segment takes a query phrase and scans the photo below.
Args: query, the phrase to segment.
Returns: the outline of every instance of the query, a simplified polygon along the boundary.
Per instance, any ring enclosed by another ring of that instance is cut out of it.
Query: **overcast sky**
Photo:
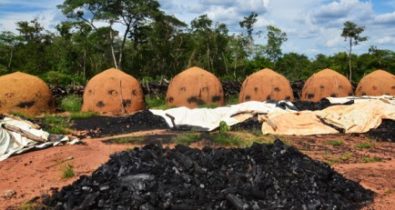
[[[232,33],[240,32],[239,21],[253,11],[259,14],[258,21],[255,26],[256,31],[261,31],[265,34],[265,26],[269,24],[275,25],[287,33],[288,40],[283,47],[284,52],[296,52],[305,54],[311,57],[319,53],[331,55],[339,51],[345,51],[347,46],[340,34],[344,22],[350,20],[366,27],[364,34],[369,37],[368,41],[360,44],[356,49],[356,53],[365,53],[370,46],[374,45],[381,49],[395,50],[395,0],[338,0],[334,1],[326,0],[186,0],[159,0],[162,9],[169,14],[173,15],[187,23],[199,15],[206,14],[216,22],[226,23]],[[0,31],[8,30],[15,32],[15,22],[37,18],[44,27],[51,30],[57,24],[65,19],[55,5],[61,4],[64,0],[0,0]],[[265,37],[256,37],[256,42],[265,43]]]

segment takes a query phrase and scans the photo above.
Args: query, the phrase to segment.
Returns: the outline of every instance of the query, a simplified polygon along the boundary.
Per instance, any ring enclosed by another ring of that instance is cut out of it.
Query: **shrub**
[[[62,99],[61,103],[61,107],[64,111],[73,112],[79,112],[81,108],[82,104],[82,99],[80,96],[74,95],[69,95]]]
[[[42,76],[42,78],[43,80],[50,84],[57,85],[65,86],[74,84],[75,85],[80,84],[84,84],[84,80],[81,76],[77,75],[71,75],[56,71],[50,71],[46,73]]]
[[[67,164],[63,167],[62,172],[62,177],[63,179],[67,179],[71,178],[75,176],[74,168],[71,164]]]
[[[147,106],[147,108],[154,109],[166,109],[169,107],[166,104],[164,97],[152,96],[145,96],[145,102]]]
[[[219,131],[220,133],[224,133],[230,131],[230,126],[228,126],[226,122],[222,121],[221,121],[219,125]]]

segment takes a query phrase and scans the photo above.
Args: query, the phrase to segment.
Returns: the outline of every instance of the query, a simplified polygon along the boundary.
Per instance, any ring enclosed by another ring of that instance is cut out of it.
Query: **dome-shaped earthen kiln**
[[[224,95],[222,85],[219,79],[213,74],[207,71],[197,67],[193,67],[183,71],[174,77],[171,81],[168,88],[166,98],[167,104],[172,107],[181,106],[185,106],[190,108],[194,108],[200,105],[208,104],[223,105],[224,103]]]
[[[267,68],[254,73],[246,78],[242,85],[239,97],[239,102],[243,102],[252,100],[257,101],[273,100],[277,101],[282,100],[293,100],[294,98],[292,89],[289,81],[282,75],[270,69]]]
[[[128,114],[144,109],[144,95],[140,83],[133,77],[120,70],[113,68],[111,68],[100,73],[93,77],[88,83],[85,88],[83,99],[82,111],[87,112],[95,112],[103,114],[117,115]]]

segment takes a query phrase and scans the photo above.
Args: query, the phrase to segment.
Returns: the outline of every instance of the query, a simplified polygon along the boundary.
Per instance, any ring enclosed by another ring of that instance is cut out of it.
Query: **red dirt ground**
[[[110,154],[131,148],[137,145],[125,144],[105,144],[100,140],[85,139],[83,145],[70,145],[51,148],[44,150],[36,151],[12,157],[4,161],[0,162],[0,209],[16,209],[24,203],[32,199],[41,195],[51,193],[52,189],[56,188],[60,188],[69,184],[76,180],[82,175],[88,175],[108,160]],[[303,152],[313,158],[331,163],[334,169],[348,178],[358,182],[366,188],[370,189],[377,193],[374,203],[364,208],[366,210],[388,210],[395,209],[395,144],[386,142],[374,142],[371,148],[365,149],[357,149],[357,145],[368,140],[362,136],[313,136],[311,137],[294,137],[286,138],[286,142],[295,146]],[[74,166],[75,177],[66,180],[62,178],[62,170],[66,164],[70,164]],[[363,163],[363,157],[380,157],[382,161],[371,163]],[[327,143],[328,141],[334,139],[345,142],[339,146],[334,146]],[[138,135],[149,135],[166,133],[166,131],[157,131],[153,132],[143,132]],[[14,192],[8,197],[4,195],[8,192]]]

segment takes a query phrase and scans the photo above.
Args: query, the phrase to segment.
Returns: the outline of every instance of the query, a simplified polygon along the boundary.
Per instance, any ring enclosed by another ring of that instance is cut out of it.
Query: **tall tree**
[[[44,71],[50,68],[49,65],[49,61],[47,60],[45,55],[48,48],[52,43],[53,39],[53,34],[45,30],[36,19],[29,21],[23,21],[17,22],[17,32],[18,30],[21,41],[17,46],[18,49],[15,53],[15,58],[18,62],[15,67],[33,73],[40,74]]]
[[[256,23],[258,15],[256,12],[250,12],[252,13],[248,16],[244,17],[244,19],[243,20],[239,22],[240,27],[246,30],[247,34],[247,38],[245,42],[246,45],[250,52],[251,50],[252,52],[253,44],[253,36],[254,24]]]
[[[345,38],[345,41],[348,41],[349,43],[348,60],[349,64],[349,80],[352,81],[352,50],[353,46],[358,45],[359,43],[367,40],[367,37],[361,36],[361,34],[364,30],[364,27],[359,26],[353,22],[349,21],[347,21],[344,23],[343,30],[341,36]]]
[[[7,71],[11,71],[12,69],[13,60],[15,48],[18,43],[20,42],[20,38],[11,32],[9,31],[4,31],[0,33],[0,52],[4,51],[3,55],[0,59],[4,59],[4,61],[0,62],[5,64]]]
[[[67,17],[79,20],[80,21],[84,21],[90,25],[94,30],[98,29],[94,22],[103,21],[107,22],[108,32],[111,42],[110,49],[112,53],[113,61],[114,65],[121,68],[123,60],[126,41],[128,37],[132,39],[139,35],[142,28],[150,22],[148,21],[159,12],[159,3],[155,0],[110,0],[112,1],[104,0],[65,0],[63,4],[59,6],[59,7]],[[116,32],[113,28],[116,23],[122,24],[124,29],[123,33],[120,33],[122,36],[119,46],[115,50]]]
[[[267,28],[267,44],[265,47],[265,52],[270,60],[275,63],[280,57],[281,57],[282,53],[281,47],[284,42],[287,41],[287,34],[280,29],[272,25],[268,25]]]

